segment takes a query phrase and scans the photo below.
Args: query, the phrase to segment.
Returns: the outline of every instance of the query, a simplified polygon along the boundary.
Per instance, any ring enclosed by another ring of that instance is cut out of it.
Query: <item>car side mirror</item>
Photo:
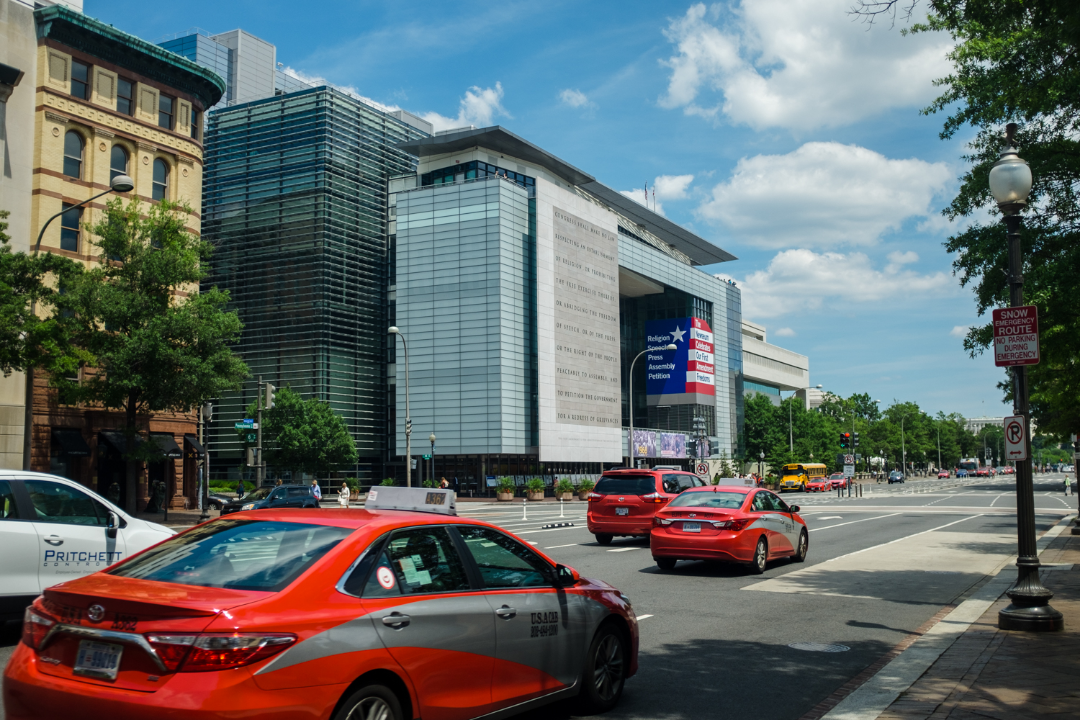
[[[108,538],[116,539],[117,534],[117,530],[119,526],[119,519],[115,512],[109,511],[107,517],[106,534]]]
[[[559,587],[571,587],[577,584],[580,580],[580,574],[574,569],[561,564],[556,565],[556,579]]]
[[[798,513],[801,509],[800,506],[796,505],[791,505],[790,508],[790,512],[794,513]]]

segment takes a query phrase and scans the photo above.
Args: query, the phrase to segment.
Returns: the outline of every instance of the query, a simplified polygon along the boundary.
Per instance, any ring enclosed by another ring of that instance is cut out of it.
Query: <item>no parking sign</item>
[[[1025,416],[1009,416],[1004,418],[1005,454],[1006,460],[1028,460],[1026,421]]]

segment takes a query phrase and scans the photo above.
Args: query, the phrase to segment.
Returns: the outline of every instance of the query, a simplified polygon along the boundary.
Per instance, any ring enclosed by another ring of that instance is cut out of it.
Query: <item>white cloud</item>
[[[567,88],[561,91],[559,95],[560,100],[565,104],[573,108],[579,108],[593,105],[587,96],[579,90]]]
[[[675,176],[671,175],[656,176],[649,187],[647,206],[655,212],[664,216],[663,201],[683,200],[689,197],[687,191],[694,178],[692,174]],[[621,191],[621,194],[641,204],[645,205],[645,188],[636,188],[635,189]]]
[[[332,83],[322,76],[310,74],[287,66],[282,69],[283,74],[289,75],[304,83],[313,86],[328,85],[377,109],[387,112],[399,110],[398,106],[385,104],[374,100],[363,95],[353,86],[345,86]]]
[[[475,86],[468,89],[465,95],[460,101],[459,111],[456,118],[450,118],[435,112],[423,113],[419,115],[434,126],[435,131],[457,128],[470,125],[484,127],[492,125],[494,118],[501,116],[512,117],[502,105],[502,100],[504,92],[501,83],[497,82],[494,87],[482,88]]]
[[[772,332],[773,336],[784,337],[793,337],[797,334],[792,328],[786,327],[781,327]]]
[[[958,325],[953,327],[949,334],[950,336],[955,337],[961,338],[966,337],[970,329],[969,326]]]
[[[892,265],[897,265],[912,264],[918,261],[919,257],[918,254],[913,251],[902,252],[896,251],[888,254],[887,258]]]
[[[816,253],[808,249],[793,249],[778,253],[764,270],[754,272],[736,283],[742,289],[743,317],[766,318],[818,310],[825,304],[835,302],[869,304],[881,302],[895,306],[897,298],[935,296],[955,291],[955,283],[949,274],[940,272],[923,275],[891,264],[878,271],[865,254],[857,252],[846,254],[832,252]],[[806,288],[808,291],[792,292],[792,288]],[[728,275],[720,274],[721,279],[729,279]]]
[[[945,163],[930,163],[916,159],[891,159],[862,147],[831,142],[811,142],[786,155],[760,155],[739,160],[730,178],[713,189],[711,198],[701,204],[697,212],[703,218],[724,223],[738,238],[762,247],[832,247],[845,244],[872,245],[886,232],[897,230],[908,217],[926,217],[934,212],[933,198],[951,185],[953,173]]]
[[[664,35],[676,46],[673,56],[660,62],[671,70],[667,92],[658,100],[663,108],[682,108],[685,114],[717,119],[718,114],[754,128],[778,127],[801,130],[848,125],[891,108],[926,105],[938,93],[931,81],[949,74],[949,65],[945,56],[953,45],[946,34],[936,33],[902,36],[899,31],[880,24],[869,29],[849,16],[850,0],[740,0],[732,6],[695,4],[681,17],[672,19]]]

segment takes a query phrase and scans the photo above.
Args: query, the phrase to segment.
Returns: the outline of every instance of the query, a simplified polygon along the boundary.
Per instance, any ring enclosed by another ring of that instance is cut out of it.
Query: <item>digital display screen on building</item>
[[[675,343],[677,350],[658,350],[648,352],[646,356],[646,392],[650,399],[663,398],[665,402],[678,403],[674,396],[697,395],[715,396],[715,366],[713,333],[706,321],[696,318],[679,318],[675,319],[650,321],[645,324],[646,340],[650,348],[659,348]]]

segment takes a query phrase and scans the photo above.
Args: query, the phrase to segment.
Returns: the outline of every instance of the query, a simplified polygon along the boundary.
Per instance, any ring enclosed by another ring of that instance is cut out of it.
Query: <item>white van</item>
[[[0,620],[21,618],[24,610],[45,588],[64,581],[96,572],[176,534],[172,529],[130,516],[104,498],[72,480],[48,474],[22,471],[0,470]]]

